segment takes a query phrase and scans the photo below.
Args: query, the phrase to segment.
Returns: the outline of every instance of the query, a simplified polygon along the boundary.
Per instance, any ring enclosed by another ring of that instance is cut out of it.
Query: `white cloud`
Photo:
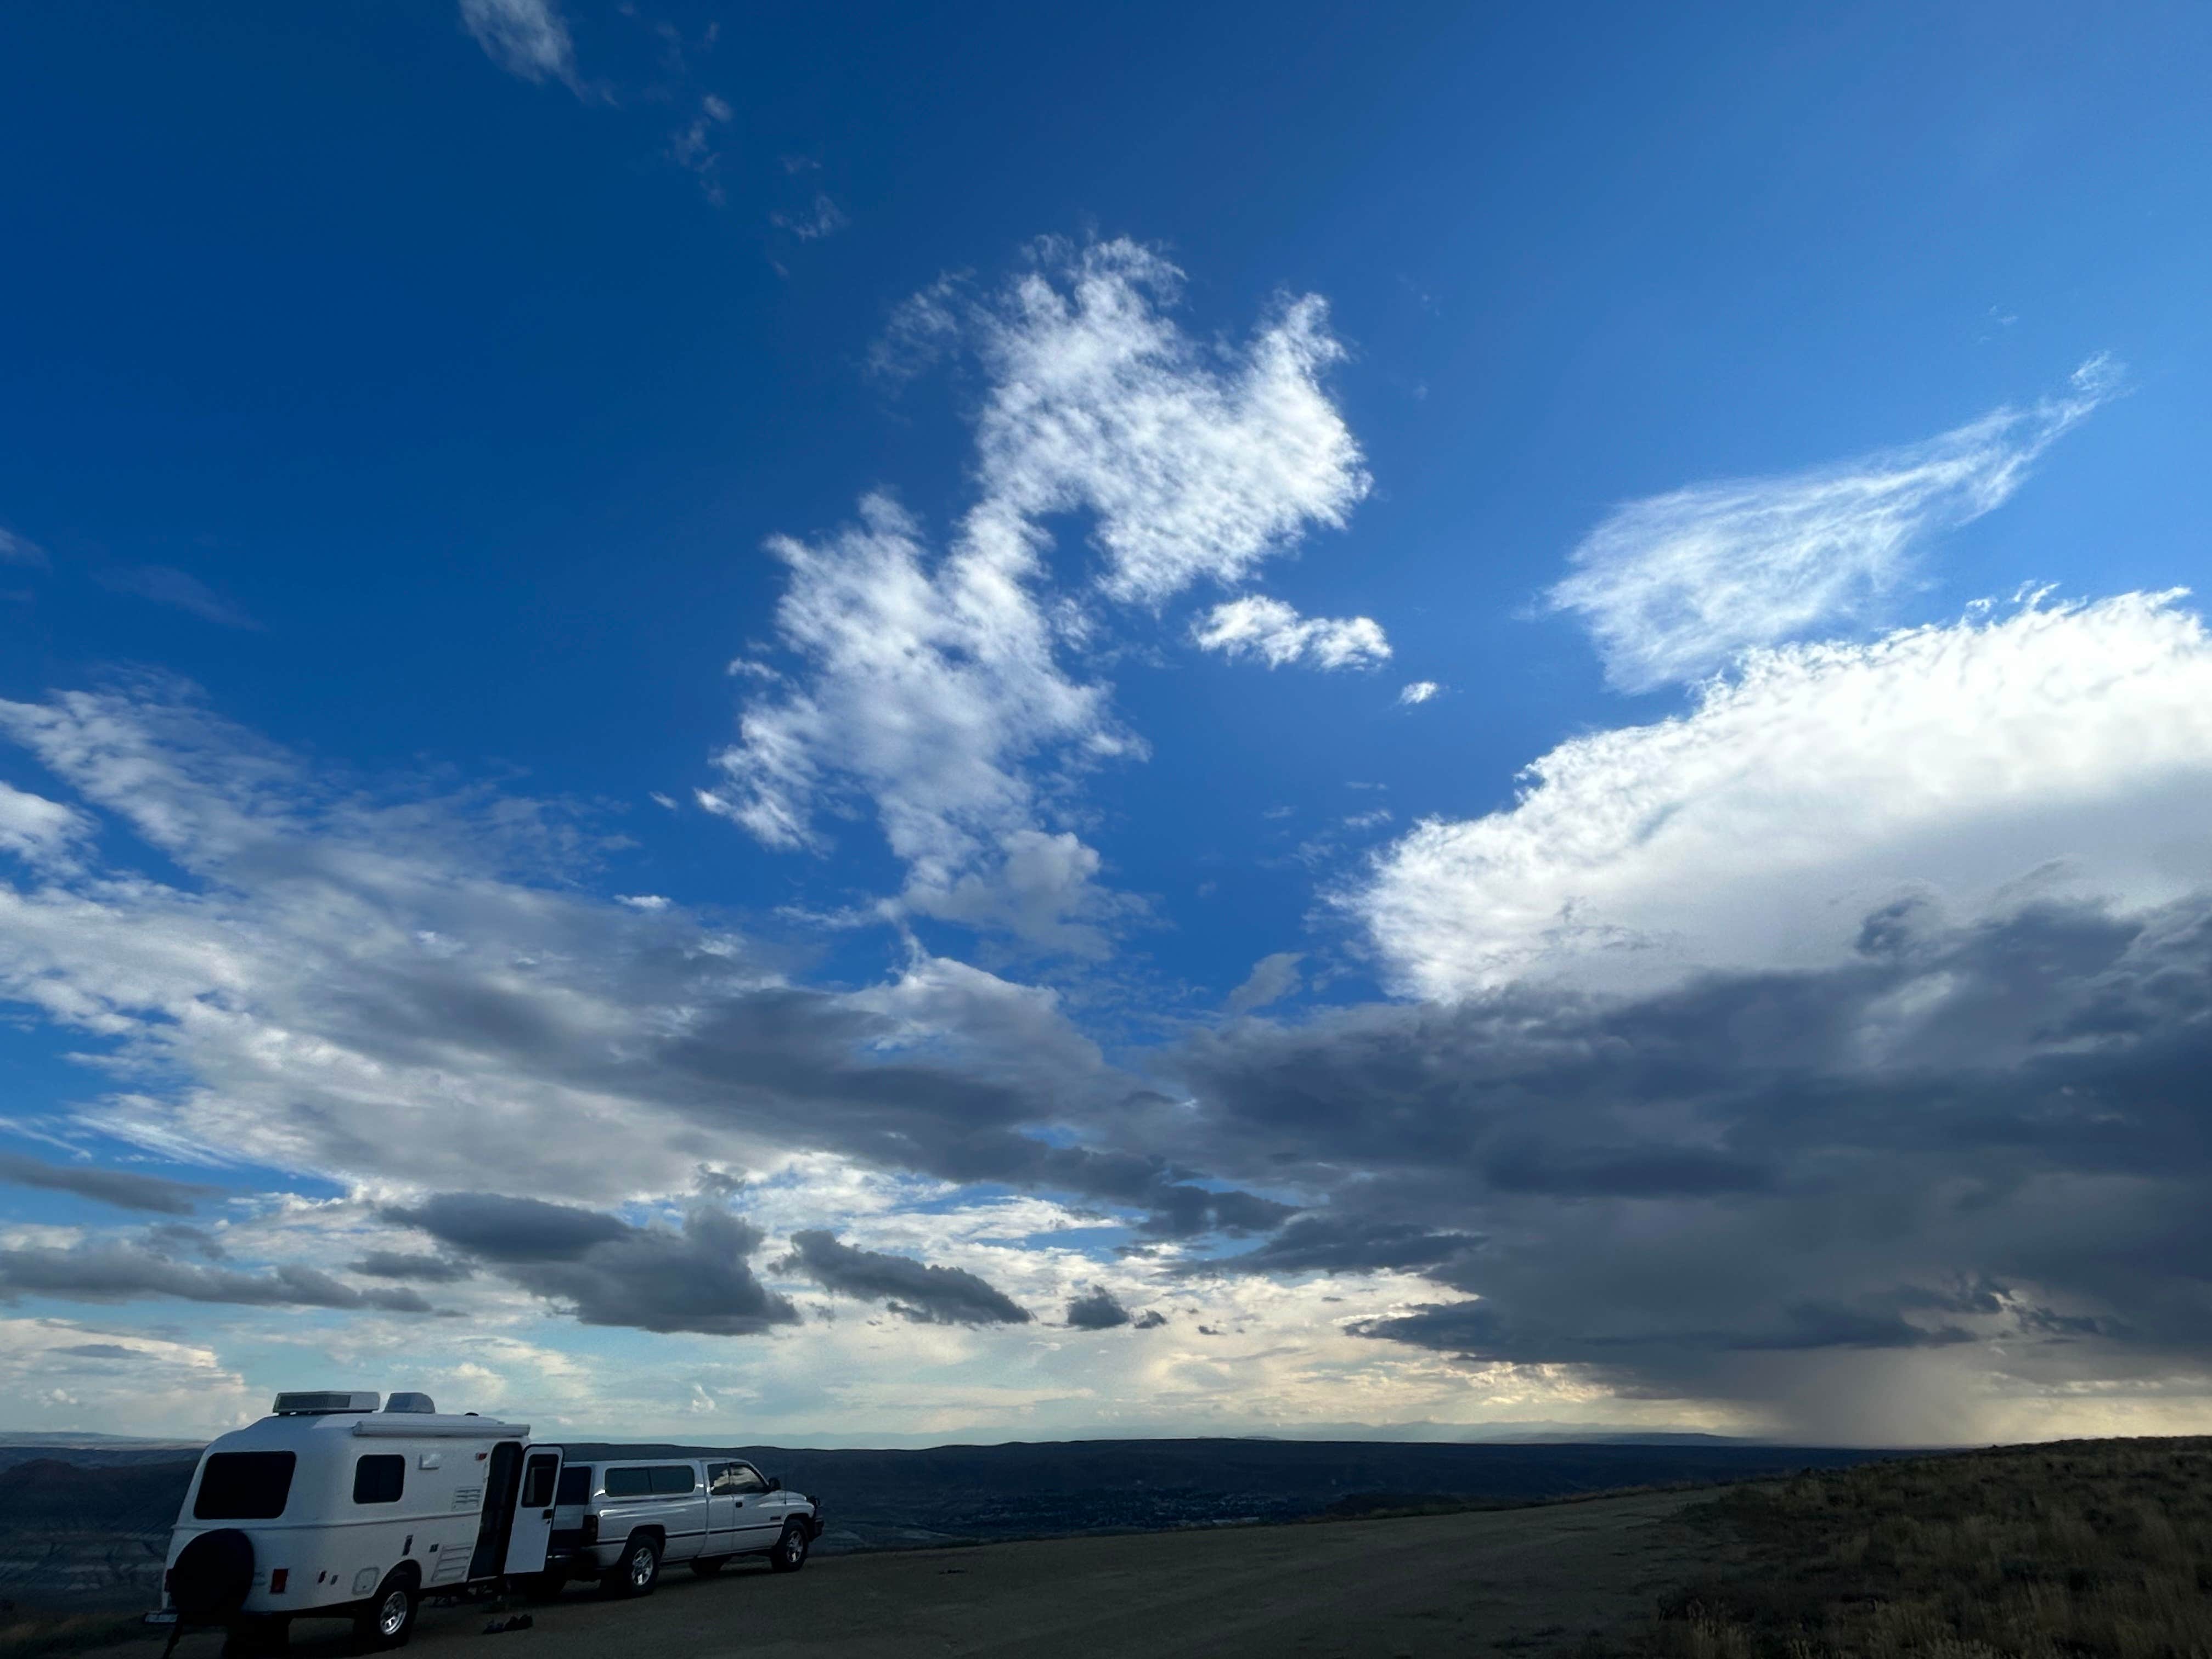
[[[1571,555],[1577,571],[1549,591],[1552,607],[1578,613],[1594,637],[1614,687],[1639,692],[1712,672],[1743,650],[1797,638],[1820,625],[1857,615],[1908,578],[1914,546],[1931,534],[1970,522],[2008,501],[2046,447],[2115,392],[2119,371],[2101,356],[2075,371],[2069,392],[2022,410],[2005,407],[1934,439],[1808,472],[1703,484],[1621,506],[1603,520]]]
[[[564,18],[554,0],[459,0],[459,14],[463,25],[495,64],[512,74],[537,84],[555,79],[580,91],[571,39]]]
[[[776,211],[770,216],[772,223],[803,241],[819,240],[846,228],[850,222],[848,216],[826,193],[817,191],[807,209],[798,212]]]
[[[1036,265],[991,301],[968,303],[957,280],[938,283],[895,318],[899,372],[917,352],[963,338],[975,346],[992,380],[977,432],[981,495],[941,556],[927,549],[920,526],[884,495],[863,501],[860,524],[816,544],[778,537],[769,546],[792,570],[778,612],[779,636],[807,665],[787,690],[761,694],[742,712],[738,741],[714,757],[726,781],[698,799],[774,848],[818,848],[817,811],[865,797],[908,877],[892,915],[926,915],[1010,932],[1043,949],[1097,951],[1103,923],[1130,908],[1099,886],[1100,860],[1066,819],[1071,782],[1097,762],[1146,752],[1111,714],[1109,688],[1066,666],[1096,625],[1076,595],[1053,586],[1043,519],[1087,509],[1103,562],[1093,586],[1113,599],[1158,605],[1200,579],[1235,580],[1312,523],[1337,524],[1367,488],[1357,447],[1317,378],[1340,356],[1318,300],[1288,301],[1225,366],[1193,344],[1166,314],[1180,275],[1159,256],[1126,240],[1087,246],[1042,245]],[[1365,621],[1305,625],[1310,655],[1353,659],[1388,647]]]
[[[1106,562],[1099,583],[1115,599],[1157,605],[1200,580],[1237,580],[1314,524],[1339,527],[1370,486],[1358,447],[1319,378],[1346,355],[1328,330],[1325,301],[1312,295],[1283,301],[1248,345],[1218,368],[1165,314],[1177,297],[1182,273],[1154,252],[1122,239],[1077,249],[1047,243],[1043,264],[1020,279],[980,320],[981,348],[994,384],[977,435],[985,496],[977,515],[1022,534],[1036,518],[1089,509],[1097,516],[1092,536]]]
[[[45,863],[69,857],[72,845],[90,834],[90,820],[66,805],[0,782],[0,849],[33,863]]]
[[[1401,690],[1397,699],[1398,705],[1407,707],[1417,706],[1431,700],[1439,694],[1443,688],[1437,682],[1424,680],[1407,684]]]
[[[1868,914],[1905,899],[1929,903],[1958,921],[2053,893],[2091,894],[2134,907],[2172,899],[2212,878],[2212,848],[2202,833],[2202,805],[2212,781],[2212,640],[2173,595],[2130,594],[2093,604],[2024,608],[2003,618],[1905,630],[1871,643],[1803,646],[1753,654],[1736,676],[1711,684],[1686,716],[1570,740],[1537,762],[1516,805],[1476,820],[1425,822],[1380,857],[1369,885],[1350,897],[1403,989],[1430,998],[1454,998],[1535,974],[1594,987],[1648,988],[1702,969],[1812,966],[1847,957]]]
[[[1336,619],[1304,617],[1286,603],[1263,596],[1249,596],[1217,605],[1194,625],[1193,639],[1203,649],[1218,651],[1231,658],[1257,657],[1272,668],[1299,663],[1323,670],[1376,667],[1388,659],[1392,652],[1381,625],[1365,617]]]

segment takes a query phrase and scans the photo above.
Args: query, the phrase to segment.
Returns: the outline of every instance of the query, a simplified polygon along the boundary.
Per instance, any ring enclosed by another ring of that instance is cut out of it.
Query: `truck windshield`
[[[281,1516],[285,1507],[297,1460],[295,1452],[261,1451],[214,1454],[206,1458],[193,1510],[195,1518],[204,1520],[272,1519]]]

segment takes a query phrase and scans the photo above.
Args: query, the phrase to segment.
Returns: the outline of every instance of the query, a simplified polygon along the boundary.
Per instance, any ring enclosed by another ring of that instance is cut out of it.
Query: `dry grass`
[[[2212,1659],[2212,1438],[2065,1443],[1900,1461],[1736,1489],[1690,1514],[1732,1566],[1669,1597],[1639,1648],[1669,1659]]]

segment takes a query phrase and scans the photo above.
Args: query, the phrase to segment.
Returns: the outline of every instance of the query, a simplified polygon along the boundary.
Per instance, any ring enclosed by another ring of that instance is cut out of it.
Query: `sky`
[[[92,1],[0,15],[0,1386],[8,1429],[205,1436],[255,1417],[280,1388],[410,1389],[565,1433],[825,1444],[1167,1434],[1480,1436],[1544,1426],[1913,1445],[2212,1428],[2212,649],[2201,600],[2212,510],[2212,14],[2172,6],[812,8],[562,0],[165,7]]]

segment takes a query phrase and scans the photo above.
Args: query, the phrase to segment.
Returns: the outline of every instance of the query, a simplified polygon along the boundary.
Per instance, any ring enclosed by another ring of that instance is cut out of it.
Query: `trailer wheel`
[[[634,1534],[625,1544],[620,1563],[603,1578],[603,1586],[610,1595],[635,1597],[649,1595],[657,1584],[661,1564],[661,1544],[651,1534]]]
[[[415,1577],[403,1568],[388,1573],[368,1603],[356,1615],[354,1629],[357,1646],[363,1650],[383,1650],[401,1647],[410,1639],[419,1607],[419,1595]]]
[[[807,1559],[810,1546],[808,1528],[803,1522],[794,1521],[787,1524],[769,1559],[772,1571],[778,1572],[794,1572],[803,1568]]]

